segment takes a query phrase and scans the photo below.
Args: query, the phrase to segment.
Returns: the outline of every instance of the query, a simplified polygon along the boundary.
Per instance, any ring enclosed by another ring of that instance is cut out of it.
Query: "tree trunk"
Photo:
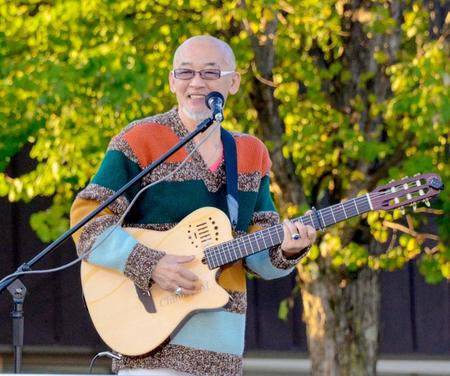
[[[380,293],[378,272],[364,268],[355,272],[332,269],[330,256],[323,255],[316,261],[320,271],[314,278],[300,267],[300,283],[312,370],[312,375],[341,376],[375,375],[378,346],[379,312]],[[350,78],[344,81],[336,78],[322,82],[333,107],[350,118],[360,131],[366,141],[383,142],[383,115],[372,116],[370,98],[375,97],[377,103],[381,103],[391,95],[390,83],[385,67],[395,63],[399,49],[403,11],[402,1],[394,0],[388,3],[390,15],[395,22],[389,32],[367,34],[367,24],[361,15],[369,15],[375,6],[385,6],[380,2],[351,0],[343,3],[342,24],[344,51],[339,61],[350,74]],[[257,113],[262,138],[271,144],[274,179],[281,191],[278,203],[281,211],[292,205],[301,205],[307,202],[300,177],[296,175],[295,164],[291,158],[286,159],[282,152],[284,128],[284,123],[279,111],[279,100],[274,96],[273,71],[275,63],[275,47],[273,39],[278,25],[278,18],[274,17],[259,33],[253,33],[252,28],[247,28],[255,58],[255,76],[252,82],[251,98]],[[386,175],[389,168],[398,163],[405,151],[400,146],[398,151],[383,160],[374,162],[363,159],[347,162],[349,171],[358,170],[366,179],[356,180],[343,192],[337,188],[343,197],[354,197],[362,190],[370,191],[378,180]],[[334,62],[318,47],[308,52],[319,66],[328,67]],[[344,246],[355,239],[356,226],[347,226],[339,233]],[[376,52],[383,52],[387,61],[382,65],[375,60]],[[331,204],[318,201],[318,197],[312,197],[312,202],[321,206]],[[322,197],[327,200],[333,192],[325,191]],[[353,104],[356,98],[362,103],[362,109]],[[245,0],[240,5],[245,8]],[[333,197],[339,201],[342,197]]]
[[[379,273],[366,268],[347,279],[342,279],[341,274],[327,267],[321,275],[320,279],[309,278],[300,271],[300,281],[303,304],[303,319],[306,323],[309,351],[312,364],[312,375],[343,376],[367,376],[376,374],[376,365],[378,345],[379,305],[380,298],[379,285]]]

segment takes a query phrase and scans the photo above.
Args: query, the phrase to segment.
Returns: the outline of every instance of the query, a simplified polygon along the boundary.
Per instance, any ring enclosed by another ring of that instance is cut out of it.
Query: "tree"
[[[53,206],[31,218],[33,227],[44,241],[54,239],[67,225],[67,213],[74,194],[86,184],[95,171],[111,136],[132,120],[165,110],[174,104],[167,85],[172,53],[179,42],[194,34],[208,33],[226,39],[236,52],[240,70],[243,74],[243,88],[230,102],[225,113],[227,128],[259,134],[269,147],[273,162],[273,191],[280,211],[289,216],[298,215],[311,206],[322,207],[373,189],[379,182],[425,171],[437,171],[448,185],[449,179],[450,85],[448,31],[448,7],[438,1],[313,0],[291,1],[219,1],[212,3],[204,0],[176,1],[29,1],[16,4],[3,0],[0,4],[0,120],[0,171],[5,171],[11,158],[27,144],[31,146],[30,156],[37,164],[29,173],[14,177],[4,172],[0,174],[0,194],[12,201],[29,200],[39,195],[53,197]],[[400,269],[408,260],[419,259],[421,271],[430,283],[450,278],[449,220],[450,198],[447,190],[433,206],[440,223],[439,236],[420,233],[421,225],[430,215],[376,212],[336,226],[322,235],[298,270],[310,351],[315,374],[374,375],[377,347],[379,293],[378,288],[378,271]]]

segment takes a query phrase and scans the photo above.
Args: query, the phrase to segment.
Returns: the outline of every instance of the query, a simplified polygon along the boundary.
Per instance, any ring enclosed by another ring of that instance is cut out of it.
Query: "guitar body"
[[[216,309],[224,306],[228,301],[229,295],[216,281],[217,269],[210,270],[206,264],[202,264],[203,250],[207,247],[233,239],[229,220],[223,212],[215,208],[207,207],[195,211],[185,218],[175,227],[167,231],[154,231],[136,228],[124,228],[141,243],[153,249],[176,255],[196,255],[195,260],[185,265],[197,275],[202,282],[203,287],[200,293],[187,296],[176,296],[173,292],[164,290],[156,285],[152,286],[149,294],[138,289],[131,280],[115,270],[97,266],[83,261],[81,268],[81,281],[86,304],[94,326],[105,343],[114,350],[120,353],[133,356],[146,353],[154,349],[168,338],[175,331],[182,321],[194,311],[208,309]]]

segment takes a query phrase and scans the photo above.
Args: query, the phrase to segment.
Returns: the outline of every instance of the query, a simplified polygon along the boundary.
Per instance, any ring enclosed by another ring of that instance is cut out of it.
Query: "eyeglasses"
[[[222,71],[219,69],[205,69],[197,71],[196,70],[180,68],[181,69],[174,69],[173,72],[175,79],[188,80],[194,78],[195,74],[199,73],[200,77],[205,80],[217,80],[223,76],[235,73],[235,71]]]

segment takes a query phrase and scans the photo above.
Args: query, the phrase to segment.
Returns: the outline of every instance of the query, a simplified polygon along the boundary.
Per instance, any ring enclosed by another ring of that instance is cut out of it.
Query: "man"
[[[178,107],[168,112],[133,122],[111,141],[101,167],[92,181],[77,197],[72,208],[72,222],[75,223],[188,133],[202,120],[212,115],[205,103],[205,96],[212,91],[220,92],[225,99],[238,91],[240,83],[233,52],[226,43],[210,36],[197,36],[189,39],[179,46],[174,55],[173,68],[169,76],[170,89],[176,96]],[[221,269],[219,284],[230,294],[230,301],[223,309],[199,312],[191,316],[169,340],[151,353],[136,357],[125,356],[112,367],[121,374],[175,375],[240,375],[242,371],[242,356],[244,347],[246,298],[245,269],[267,279],[278,278],[290,273],[315,240],[315,230],[311,227],[284,221],[284,238],[281,246],[257,253]],[[126,217],[124,226],[137,226],[155,230],[168,230],[194,210],[206,206],[213,206],[227,212],[225,174],[221,134],[218,128],[205,140],[203,134],[177,153],[153,173],[142,180],[142,187],[174,171],[200,141],[204,141],[188,162],[167,180],[148,189]],[[139,188],[132,188],[75,236],[79,254],[89,253],[86,261],[120,271],[142,289],[148,290],[153,283],[176,294],[189,295],[200,293],[202,285],[198,277],[185,265],[193,260],[195,256],[179,256],[167,254],[162,250],[154,250],[139,243],[120,227],[105,238],[105,230],[113,226],[124,212]],[[241,134],[232,134],[236,143],[238,168],[239,213],[236,234],[241,235],[252,229],[260,229],[277,224],[278,218],[269,191],[270,158],[264,144],[254,137]]]

